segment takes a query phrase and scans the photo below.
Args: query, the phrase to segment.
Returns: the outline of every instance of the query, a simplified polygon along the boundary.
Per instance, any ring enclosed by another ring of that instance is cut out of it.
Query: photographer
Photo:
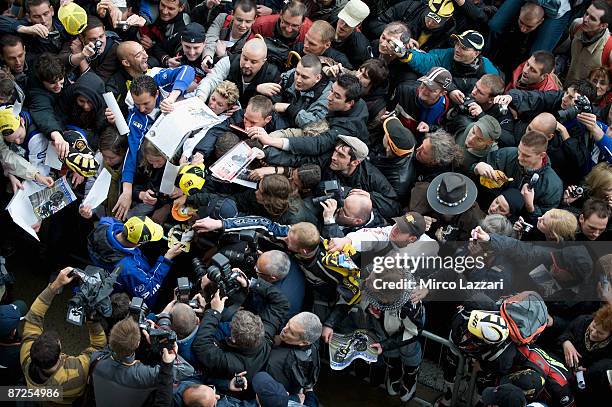
[[[248,311],[241,310],[235,313],[230,323],[231,334],[228,338],[220,340],[216,337],[227,297],[220,298],[219,289],[215,294],[210,303],[211,308],[205,311],[195,340],[192,346],[193,352],[200,364],[204,369],[205,376],[212,379],[232,379],[235,374],[246,371],[246,378],[250,381],[254,375],[264,367],[270,354],[272,339],[282,324],[289,306],[288,302],[284,295],[270,284],[261,278],[251,283],[249,290],[263,297],[267,307],[257,316]],[[240,284],[244,286],[248,284],[243,277],[237,277]]]
[[[140,346],[141,334],[138,324],[131,318],[126,318],[113,326],[109,338],[109,348],[92,355],[92,384],[94,388],[95,400],[96,405],[100,407],[114,407],[119,399],[128,406],[142,406],[155,392],[158,376],[161,370],[167,368],[167,347],[159,352],[164,362],[161,367],[158,363],[153,366],[145,364],[135,358],[135,351]],[[194,369],[179,357],[173,361],[174,369],[173,375],[179,380],[194,375]],[[176,343],[163,345],[172,347],[172,352],[176,353],[179,349]],[[149,339],[149,334],[145,334],[145,338]]]
[[[496,119],[501,127],[501,132],[500,141],[501,147],[508,146],[516,146],[519,142],[515,140],[514,131],[514,119],[511,112],[507,109],[498,104],[494,103],[495,97],[503,94],[504,90],[504,83],[501,77],[495,74],[485,74],[477,81],[469,94],[465,95],[459,90],[452,90],[449,95],[450,99],[458,105],[448,113],[449,121],[446,128],[452,133],[459,134],[471,124],[483,117],[485,115],[489,115]]]
[[[54,298],[62,288],[74,280],[70,274],[73,269],[68,267],[61,270],[55,280],[45,288],[41,294],[35,300],[25,318],[23,333],[22,347],[20,353],[20,362],[29,388],[35,388],[49,386],[61,386],[63,390],[63,403],[70,403],[74,401],[84,393],[90,366],[90,357],[95,351],[100,350],[106,345],[106,337],[101,325],[97,322],[87,321],[89,336],[89,345],[79,356],[70,356],[63,353],[60,339],[56,331],[43,331],[44,319],[50,305]]]
[[[192,345],[195,339],[200,322],[195,310],[190,305],[173,300],[164,309],[157,317],[156,323],[163,329],[166,328],[175,332],[177,336],[178,354],[190,364],[195,367],[198,362],[192,352]],[[194,298],[200,307],[197,311],[202,312],[206,304],[201,295],[197,294]]]
[[[258,257],[255,269],[257,276],[271,284],[286,296],[289,302],[289,309],[286,316],[287,319],[292,317],[302,310],[303,303],[305,292],[305,282],[304,277],[297,264],[289,258],[288,254],[279,250],[271,250],[263,253]],[[266,307],[262,298],[258,297],[250,301],[254,302],[257,301],[259,306],[257,309]]]
[[[322,332],[322,325],[317,315],[309,312],[302,312],[289,319],[277,338],[281,341],[272,349],[266,371],[284,386],[290,394],[297,394],[302,389],[313,389],[318,379],[320,366],[318,342]]]
[[[383,226],[386,222],[373,207],[372,201],[368,192],[358,189],[351,189],[343,203],[338,209],[338,203],[336,199],[330,198],[322,202],[323,210],[323,218],[324,224],[321,233],[324,238],[344,237],[348,233],[356,231],[362,228],[369,228]]]
[[[98,17],[92,16],[88,16],[87,25],[77,39],[73,40],[71,44],[71,49],[72,53],[68,56],[68,62],[70,67],[79,68],[80,73],[84,73],[90,70],[97,74],[103,81],[107,81],[117,70],[120,65],[117,56],[118,39],[116,35],[107,36],[103,22]]]
[[[182,246],[177,244],[167,250],[164,256],[160,256],[152,268],[139,247],[143,244],[161,240],[164,235],[163,228],[147,217],[139,217],[133,216],[124,224],[111,217],[103,217],[88,237],[88,249],[90,257],[95,265],[111,271],[118,266],[123,267],[116,284],[132,296],[141,296],[150,308],[155,305],[159,289],[170,269],[173,260],[182,250]]]

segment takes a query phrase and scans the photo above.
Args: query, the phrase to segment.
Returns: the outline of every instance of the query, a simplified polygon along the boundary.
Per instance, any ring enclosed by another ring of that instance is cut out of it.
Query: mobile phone
[[[229,127],[233,130],[239,131],[240,132],[246,135],[248,134],[247,130],[244,129],[236,125],[232,124],[230,124]]]

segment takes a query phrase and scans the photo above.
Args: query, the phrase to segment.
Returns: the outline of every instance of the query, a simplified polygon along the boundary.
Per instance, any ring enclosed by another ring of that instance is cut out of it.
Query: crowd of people
[[[473,406],[580,406],[612,396],[612,255],[610,218],[612,211],[612,1],[598,0],[206,0],[198,4],[185,0],[8,0],[0,17],[0,152],[3,207],[41,190],[70,189],[74,197],[64,206],[53,192],[32,223],[13,211],[2,211],[0,300],[0,385],[62,389],[61,396],[46,403],[81,406],[318,406],[317,382],[326,362],[343,363],[359,352],[379,357],[367,372],[369,383],[406,402],[418,397],[417,381],[424,354],[423,329],[449,339],[453,347],[442,352],[444,391],[434,405],[447,407],[458,397],[457,354],[463,354],[478,377],[474,398],[462,402]],[[72,289],[65,322],[88,327],[90,345],[75,357],[63,352],[61,328],[45,325],[45,316],[56,295]],[[210,123],[187,134],[146,134],[188,99],[201,103]],[[250,163],[232,183],[210,170],[214,163],[231,158],[241,148],[249,152]],[[32,272],[50,281],[31,305],[14,297],[15,288],[29,285]],[[110,186],[99,206],[85,199],[105,181]],[[158,137],[181,141],[174,156],[159,146]],[[39,270],[24,270],[24,255],[43,258]]]

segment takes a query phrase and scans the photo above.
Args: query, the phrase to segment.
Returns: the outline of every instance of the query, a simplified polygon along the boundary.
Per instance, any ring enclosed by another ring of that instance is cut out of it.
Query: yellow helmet
[[[506,321],[499,315],[494,313],[478,310],[471,311],[468,323],[468,331],[488,344],[498,344],[506,340],[509,335],[509,330]]]
[[[177,180],[177,185],[186,196],[192,195],[200,191],[203,187],[205,183],[205,168],[204,164],[189,164],[180,169]]]

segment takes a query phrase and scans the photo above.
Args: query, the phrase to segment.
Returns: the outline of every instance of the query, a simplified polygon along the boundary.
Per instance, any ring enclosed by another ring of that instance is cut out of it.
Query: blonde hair
[[[320,235],[318,230],[316,226],[311,223],[307,222],[301,222],[292,226],[289,232],[296,237],[297,243],[300,249],[305,249],[311,251],[315,249],[319,244],[320,242]]]
[[[228,106],[234,105],[239,97],[239,90],[237,86],[234,82],[227,80],[223,81],[214,89],[219,95],[227,100]]]
[[[549,233],[554,237],[557,242],[568,240],[574,240],[578,225],[576,217],[569,211],[556,208],[549,210],[551,223],[548,225]]]
[[[591,192],[591,196],[597,198],[606,200],[607,198],[604,190],[612,188],[612,165],[604,162],[597,164],[585,178],[585,181]]]

